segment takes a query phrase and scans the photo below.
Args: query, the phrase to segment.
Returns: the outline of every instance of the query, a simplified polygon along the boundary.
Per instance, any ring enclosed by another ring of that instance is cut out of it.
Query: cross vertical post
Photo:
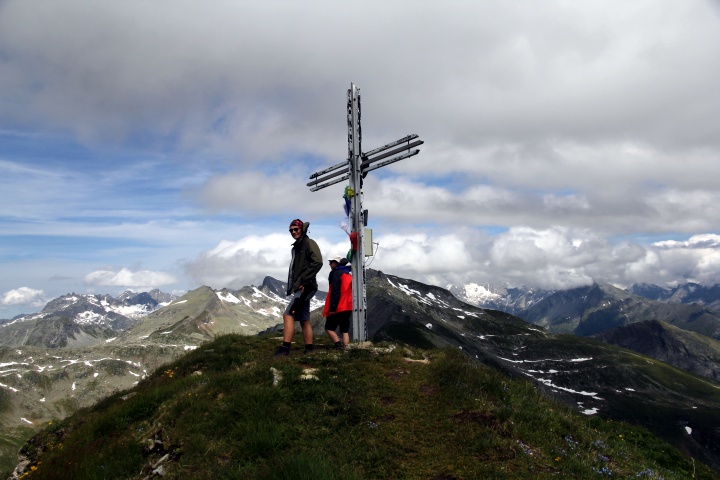
[[[353,274],[352,288],[353,298],[352,327],[352,340],[356,342],[367,341],[366,308],[365,266],[364,237],[364,224],[362,200],[362,179],[361,113],[360,90],[355,84],[351,83],[351,87],[348,91],[347,109],[348,123],[348,156],[350,173],[349,184],[354,193],[351,199],[351,232],[356,234],[356,250],[352,257],[351,262]]]

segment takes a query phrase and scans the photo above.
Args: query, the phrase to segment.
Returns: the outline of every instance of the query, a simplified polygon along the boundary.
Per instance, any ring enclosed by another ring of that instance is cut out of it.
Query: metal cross
[[[367,211],[363,210],[362,199],[363,180],[368,172],[418,154],[419,150],[414,148],[424,143],[415,133],[365,153],[362,152],[361,106],[360,89],[352,82],[347,94],[348,152],[348,160],[310,175],[311,182],[307,184],[313,192],[344,181],[349,180],[349,185],[354,194],[351,199],[350,219],[351,233],[357,233],[357,252],[352,256],[351,263],[353,273],[352,290],[353,296],[352,341],[367,341],[367,329],[365,271],[364,229],[367,225]]]

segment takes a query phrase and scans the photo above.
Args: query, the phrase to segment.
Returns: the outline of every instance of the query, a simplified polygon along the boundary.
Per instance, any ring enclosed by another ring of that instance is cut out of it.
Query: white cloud
[[[252,284],[258,285],[267,274],[284,282],[287,277],[291,255],[292,239],[286,234],[269,234],[267,235],[250,235],[237,240],[223,240],[215,247],[201,254],[185,264],[185,272],[197,282],[216,288],[239,288]],[[332,241],[322,237],[311,237],[317,242],[324,260],[336,255],[345,255],[349,248],[349,241]],[[328,268],[325,264],[317,277],[320,287],[327,285]]]
[[[467,268],[471,263],[471,256],[463,240],[455,235],[428,236],[427,234],[402,235],[394,234],[380,236],[376,239],[379,244],[377,255],[377,263],[389,271],[412,271],[418,274],[425,275],[429,274],[442,275]]]
[[[142,270],[134,272],[126,268],[122,268],[119,270],[99,270],[88,273],[84,279],[85,283],[89,285],[100,286],[130,287],[142,289],[145,288],[154,288],[175,283],[177,278],[169,274],[162,272],[146,270]]]
[[[272,175],[259,172],[246,172],[215,176],[194,193],[201,202],[212,210],[244,211],[251,215],[258,216],[287,211],[288,207],[294,204],[302,204],[304,213],[308,214],[312,211],[323,210],[321,202],[316,201],[320,198],[313,194],[305,184],[309,173],[296,170],[292,172],[276,173]]]
[[[2,305],[10,306],[15,305],[26,305],[35,307],[42,306],[45,302],[44,294],[43,290],[38,290],[27,287],[21,287],[16,289],[11,290],[4,293],[1,301]]]
[[[592,230],[557,227],[542,229],[516,227],[495,236],[481,237],[462,230],[436,237],[414,234],[376,237],[381,246],[371,268],[439,285],[477,283],[516,286],[524,285],[549,289],[567,289],[598,282],[606,282],[626,286],[636,283],[649,283],[671,285],[687,281],[709,284],[720,283],[720,236],[711,234],[693,237],[687,242],[660,242],[648,245],[626,242],[613,244]]]
[[[701,234],[699,235],[694,235],[686,241],[679,241],[671,240],[654,242],[651,246],[663,249],[693,249],[716,248],[720,248],[720,235],[714,234]]]
[[[720,235],[714,234],[693,235],[686,241],[666,241],[654,243],[651,247],[655,261],[661,265],[666,276],[664,282],[674,284],[690,281],[703,284],[713,284],[720,283]]]
[[[543,173],[537,171],[538,181],[535,188],[521,189],[503,185],[433,186],[404,177],[394,178],[368,178],[365,184],[365,206],[369,208],[372,217],[404,223],[419,223],[469,225],[491,225],[508,228],[526,226],[544,230],[551,225],[563,225],[569,228],[603,231],[608,235],[641,233],[695,232],[720,230],[720,191],[700,189],[681,190],[643,184],[619,185],[623,180],[603,182],[600,174],[597,186],[591,189],[576,191],[551,191],[541,187]]]

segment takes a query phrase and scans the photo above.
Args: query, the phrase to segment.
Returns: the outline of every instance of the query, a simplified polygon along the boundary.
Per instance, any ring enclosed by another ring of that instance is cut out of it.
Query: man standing
[[[276,349],[275,356],[288,355],[295,330],[295,321],[300,321],[305,347],[305,354],[313,350],[313,333],[310,321],[310,303],[318,288],[316,276],[322,267],[322,258],[320,250],[316,242],[307,236],[309,222],[303,222],[299,219],[295,219],[290,223],[289,231],[294,240],[287,284],[287,294],[292,295],[283,316],[284,327],[283,344]]]
[[[351,269],[346,258],[338,256],[329,260],[331,271],[328,278],[329,284],[329,288],[324,307],[323,314],[326,318],[325,329],[327,334],[333,343],[335,349],[341,350],[349,344],[349,331],[352,312],[352,284]],[[342,337],[342,342],[335,331],[339,326]]]

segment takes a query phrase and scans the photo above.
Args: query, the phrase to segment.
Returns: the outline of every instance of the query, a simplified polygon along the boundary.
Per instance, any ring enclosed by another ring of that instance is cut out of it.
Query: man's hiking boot
[[[289,355],[290,351],[291,350],[287,347],[283,345],[277,347],[275,351],[273,356],[277,357],[278,356],[285,356]]]
[[[336,342],[333,347],[334,350],[343,351],[344,349],[344,345],[340,342]]]

